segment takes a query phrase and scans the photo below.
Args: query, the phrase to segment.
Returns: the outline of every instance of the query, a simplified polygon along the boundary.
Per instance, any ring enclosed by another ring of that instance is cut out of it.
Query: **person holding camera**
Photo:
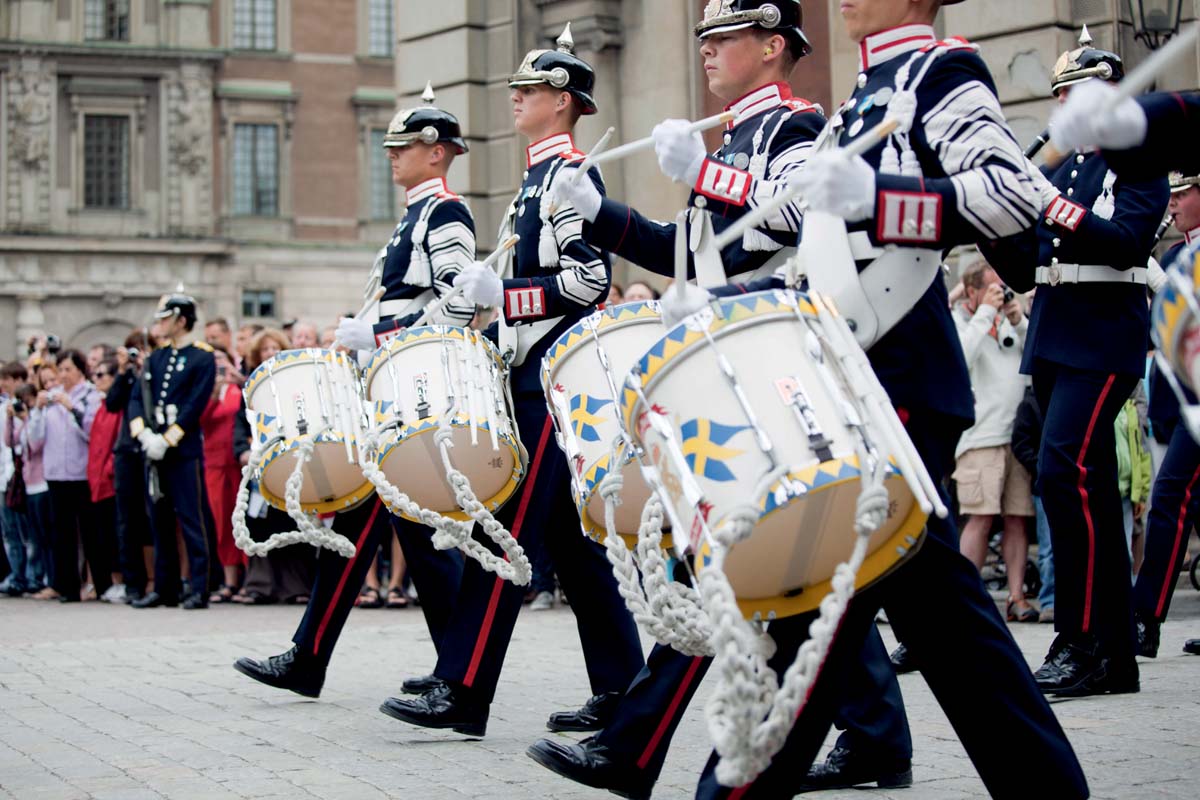
[[[49,486],[53,522],[51,539],[55,566],[53,587],[61,602],[76,602],[80,600],[81,582],[77,559],[81,539],[86,560],[90,566],[96,595],[103,594],[111,586],[110,566],[107,551],[91,521],[92,503],[87,474],[89,436],[101,399],[99,392],[86,378],[86,359],[77,350],[65,350],[58,355],[57,386],[39,392],[34,406],[44,411],[44,425],[31,431],[30,438],[42,446],[44,474]]]
[[[968,264],[962,275],[964,298],[953,315],[967,362],[974,394],[975,424],[961,436],[956,451],[955,478],[960,511],[966,517],[960,536],[960,551],[979,568],[983,568],[995,515],[1003,516],[1002,555],[1006,567],[1009,595],[1006,614],[1009,621],[1036,622],[1040,613],[1024,599],[1024,582],[1028,545],[1026,519],[1034,515],[1030,475],[1014,455],[1011,445],[1015,416],[1029,381],[1019,373],[1028,322],[1019,300],[984,259]]]

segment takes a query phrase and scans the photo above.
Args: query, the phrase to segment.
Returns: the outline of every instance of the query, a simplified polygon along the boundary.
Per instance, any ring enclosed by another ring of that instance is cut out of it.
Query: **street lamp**
[[[1135,38],[1141,40],[1152,50],[1156,50],[1179,31],[1183,4],[1182,0],[1126,0],[1134,29]]]

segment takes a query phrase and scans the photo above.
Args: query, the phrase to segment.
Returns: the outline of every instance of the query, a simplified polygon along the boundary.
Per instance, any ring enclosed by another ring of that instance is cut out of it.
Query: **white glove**
[[[170,446],[164,436],[144,428],[137,438],[142,448],[145,455],[152,461],[160,461],[165,455]]]
[[[558,171],[551,185],[549,192],[552,204],[559,207],[572,206],[585,221],[594,222],[601,207],[602,198],[593,181],[586,174],[581,175],[577,168],[565,168]]]
[[[500,306],[503,298],[503,282],[491,268],[480,262],[474,262],[458,274],[453,283],[454,287],[461,287],[464,297],[470,302],[476,305],[492,307]]]
[[[1147,285],[1152,292],[1158,293],[1167,281],[1167,276],[1166,272],[1156,258],[1152,257],[1148,260],[1147,271]]]
[[[661,171],[664,175],[689,186],[694,186],[698,179],[703,162],[707,155],[701,135],[697,132],[688,132],[689,122],[685,120],[671,119],[658,124],[652,131],[652,136]]]
[[[335,341],[349,350],[373,350],[376,346],[375,335],[371,324],[363,320],[346,317],[340,320],[335,333]]]
[[[862,221],[874,215],[876,190],[875,171],[859,156],[850,157],[842,151],[831,151],[818,154],[810,158],[802,169],[796,171],[791,181],[792,185],[798,187],[804,200],[810,208],[836,215],[850,222]]]
[[[704,308],[711,299],[710,293],[704,288],[689,283],[684,285],[684,293],[681,299],[679,295],[678,285],[671,286],[664,292],[660,300],[660,308],[663,324],[668,328],[673,328],[688,317]]]
[[[1050,120],[1051,142],[1061,154],[1093,147],[1117,150],[1127,149],[1140,145],[1145,141],[1148,129],[1148,120],[1142,107],[1133,99],[1123,100],[1109,113],[1099,113],[1099,109],[1107,108],[1113,101],[1118,91],[1114,86],[1098,79],[1091,79],[1071,87],[1067,101],[1053,113]]]
[[[1055,199],[1061,195],[1061,191],[1053,185],[1041,170],[1027,158],[1027,173],[1039,194],[1040,202],[1039,208],[1041,212],[1045,211]]]

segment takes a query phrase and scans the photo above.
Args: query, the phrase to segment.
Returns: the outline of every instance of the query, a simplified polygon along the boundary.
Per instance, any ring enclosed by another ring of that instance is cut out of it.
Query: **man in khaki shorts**
[[[981,258],[967,266],[963,273],[964,299],[954,310],[954,318],[966,358],[975,397],[975,424],[961,436],[956,452],[955,478],[960,509],[965,518],[960,539],[960,551],[978,567],[982,568],[995,515],[1003,515],[1002,554],[1006,565],[1009,594],[1007,616],[1010,621],[1037,622],[1039,612],[1024,598],[1024,580],[1028,546],[1026,518],[1034,516],[1029,473],[1015,458],[1010,445],[1016,412],[1028,381],[1019,371],[1028,322],[1020,304],[987,263]]]

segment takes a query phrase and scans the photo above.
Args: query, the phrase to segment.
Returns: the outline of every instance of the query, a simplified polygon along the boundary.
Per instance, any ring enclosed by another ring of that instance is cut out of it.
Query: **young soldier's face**
[[[1191,186],[1185,190],[1172,194],[1170,199],[1169,210],[1175,217],[1174,227],[1181,232],[1186,233],[1200,226],[1200,186]]]
[[[902,25],[928,21],[916,18],[927,12],[928,2],[914,2],[914,0],[840,0],[840,10],[850,36],[855,41],[861,41],[869,35],[892,29]]]
[[[515,86],[510,96],[513,107],[514,125],[517,132],[528,138],[539,138],[555,125],[557,115],[567,101],[563,99],[565,93],[545,85]]]
[[[714,34],[701,40],[699,51],[703,61],[703,66],[710,90],[713,94],[725,101],[734,101],[751,89],[757,88],[757,79],[762,70],[765,51],[768,46],[762,38],[748,29]]]
[[[393,183],[398,186],[411,187],[419,183],[427,177],[425,173],[428,171],[430,146],[422,143],[415,143],[402,147],[394,147],[386,148],[391,167]]]

